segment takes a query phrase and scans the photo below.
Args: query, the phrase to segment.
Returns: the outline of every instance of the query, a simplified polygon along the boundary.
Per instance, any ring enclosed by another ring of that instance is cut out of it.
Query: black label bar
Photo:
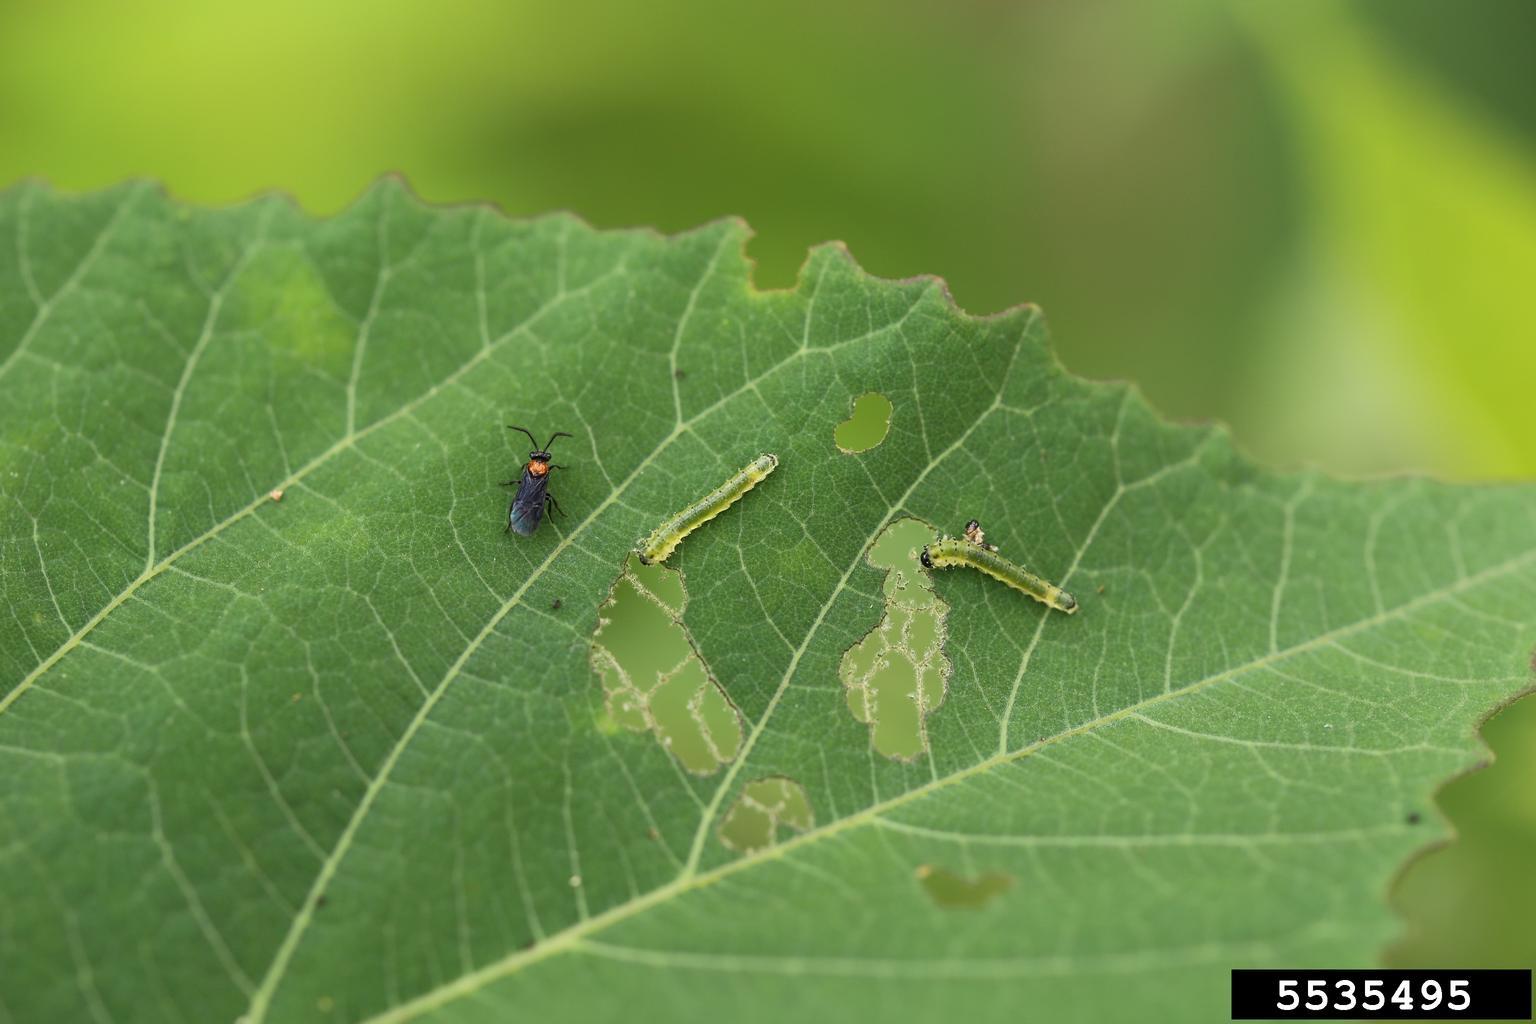
[[[1231,1007],[1233,1020],[1530,1020],[1532,1016],[1532,970],[1312,970],[1233,969],[1231,973]]]

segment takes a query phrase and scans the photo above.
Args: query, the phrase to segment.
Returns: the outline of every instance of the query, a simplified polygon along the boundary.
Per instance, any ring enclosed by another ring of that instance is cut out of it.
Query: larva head
[[[927,545],[921,550],[920,557],[920,561],[924,568],[931,569],[934,567],[929,554]]]

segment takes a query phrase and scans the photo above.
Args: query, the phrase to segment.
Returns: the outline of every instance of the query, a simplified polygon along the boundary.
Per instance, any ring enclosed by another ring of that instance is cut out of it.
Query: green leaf
[[[937,280],[872,280],[835,245],[814,250],[795,292],[754,292],[737,221],[677,236],[597,232],[566,216],[512,223],[485,209],[430,210],[387,183],[337,219],[315,223],[277,197],[222,211],[192,211],[139,184],[74,199],[28,184],[0,194],[0,681],[0,1021],[265,1021],[782,1018],[786,1011],[896,1020],[956,1014],[995,1019],[1223,1019],[1230,966],[1368,964],[1395,929],[1383,896],[1397,865],[1446,830],[1431,808],[1435,785],[1478,760],[1475,723],[1528,684],[1536,623],[1536,490],[1397,480],[1355,484],[1257,471],[1217,428],[1160,424],[1132,389],[1071,379],[1053,360],[1036,310],[974,320],[955,309]],[[663,743],[670,726],[611,716],[592,641],[635,541],[765,451],[780,469],[691,537],[625,601],[657,600],[656,628],[687,650],[699,728],[742,737],[725,764],[681,764]],[[898,601],[914,552],[875,543],[907,518],[953,534],[974,515],[1003,553],[1073,590],[1081,610],[1066,617],[967,569],[936,573]],[[870,651],[922,651],[923,693],[914,748],[876,744],[849,695],[868,680],[861,641],[884,628]],[[505,534],[506,481],[526,458],[509,422],[561,438],[551,488],[564,508],[530,538]],[[833,434],[866,392],[890,399],[889,434],[860,455],[839,450]]]

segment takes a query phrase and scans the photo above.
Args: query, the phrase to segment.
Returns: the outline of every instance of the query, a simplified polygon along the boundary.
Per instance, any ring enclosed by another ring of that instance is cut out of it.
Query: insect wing
[[[540,524],[544,511],[548,479],[547,475],[536,475],[525,469],[508,511],[509,528],[517,534],[525,536],[532,535]]]

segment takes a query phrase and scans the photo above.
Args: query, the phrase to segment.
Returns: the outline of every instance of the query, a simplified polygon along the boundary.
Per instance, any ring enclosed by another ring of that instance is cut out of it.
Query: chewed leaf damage
[[[591,650],[591,663],[600,678],[605,696],[605,713],[611,723],[634,732],[649,731],[688,771],[707,775],[735,757],[741,742],[741,725],[737,711],[696,650],[682,617],[688,599],[680,574],[661,565],[640,565],[637,559],[628,559],[601,611]]]
[[[814,817],[804,788],[794,780],[776,776],[756,780],[745,785],[742,792],[724,818],[718,832],[720,840],[725,846],[740,853],[749,853],[769,847],[778,842],[781,830],[785,828],[802,832],[814,827]]]
[[[904,760],[914,759],[928,749],[926,719],[944,702],[951,665],[943,650],[949,606],[935,594],[927,574],[920,569],[916,554],[933,535],[933,527],[916,519],[905,518],[888,525],[868,551],[868,560],[875,568],[887,570],[882,590],[886,606],[877,625],[861,640],[845,652],[839,667],[848,707],[856,719],[869,725],[873,747],[887,757]]]

